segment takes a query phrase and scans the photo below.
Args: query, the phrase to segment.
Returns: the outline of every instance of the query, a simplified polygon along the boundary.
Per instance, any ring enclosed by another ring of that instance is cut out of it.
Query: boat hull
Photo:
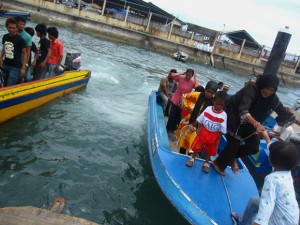
[[[35,81],[13,86],[0,89],[0,123],[6,122],[6,121],[44,104],[57,98],[65,95],[69,93],[77,90],[86,86],[90,78],[90,71],[69,71],[71,72],[66,72],[62,75],[42,80]]]
[[[239,160],[240,172],[238,175],[234,175],[230,169],[226,169],[226,176],[224,177],[218,174],[212,167],[209,174],[203,172],[201,168],[204,161],[200,159],[196,159],[195,164],[192,168],[185,166],[189,156],[182,155],[171,151],[165,125],[163,112],[161,106],[156,103],[156,93],[154,90],[149,98],[148,113],[148,143],[150,159],[154,175],[161,189],[168,199],[183,216],[186,220],[192,224],[232,224],[232,220],[230,216],[232,210],[240,214],[244,211],[246,205],[249,199],[254,196],[258,196],[258,192],[254,181],[243,163]]]
[[[1,8],[3,9],[0,9],[0,16],[3,17],[7,17],[5,18],[11,17],[15,17],[19,16],[25,19],[25,20],[29,20],[30,18],[30,13],[21,11],[14,10],[8,9]]]
[[[269,155],[266,142],[263,138],[262,140],[261,138],[259,146],[259,151],[258,153],[253,155],[249,155],[244,158],[244,161],[247,167],[251,173],[254,177],[263,177],[269,174],[272,170],[272,168],[270,164],[268,159]],[[275,125],[276,121],[273,116],[269,116],[265,122],[263,123],[264,127],[268,130],[272,129]],[[293,177],[296,182],[300,182],[300,165],[298,165],[296,169],[292,172]]]

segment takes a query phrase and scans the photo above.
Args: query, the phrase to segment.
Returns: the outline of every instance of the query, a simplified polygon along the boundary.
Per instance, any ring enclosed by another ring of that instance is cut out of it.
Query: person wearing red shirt
[[[56,27],[49,27],[47,30],[48,36],[50,40],[50,46],[52,54],[48,60],[47,64],[49,75],[49,77],[52,77],[58,75],[61,62],[63,58],[63,49],[64,47],[62,43],[57,39],[59,34],[59,33]]]

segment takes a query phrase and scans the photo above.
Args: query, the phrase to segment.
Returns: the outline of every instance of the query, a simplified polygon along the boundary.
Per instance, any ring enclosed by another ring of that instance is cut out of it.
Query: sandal
[[[215,161],[212,161],[212,164],[215,170],[220,174],[224,176],[226,175],[224,171],[221,170],[218,166]]]
[[[238,174],[239,172],[239,168],[237,163],[235,159],[232,161],[231,168],[234,174]]]
[[[203,171],[207,173],[209,173],[210,169],[209,164],[206,162],[205,162],[202,167]]]
[[[188,162],[187,161],[186,166],[191,167],[194,165],[194,159],[192,158],[190,158]]]

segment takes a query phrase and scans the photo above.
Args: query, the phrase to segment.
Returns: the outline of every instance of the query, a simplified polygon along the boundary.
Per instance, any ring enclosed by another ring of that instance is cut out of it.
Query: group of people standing
[[[28,82],[32,80],[37,80],[55,76],[59,74],[59,70],[64,53],[63,51],[64,45],[58,40],[59,32],[56,27],[48,27],[44,24],[40,24],[36,25],[35,29],[26,26],[26,20],[22,17],[14,17],[7,18],[5,25],[8,32],[7,34],[3,35],[2,42],[3,47],[1,51],[0,60],[1,71],[0,76],[0,83],[1,87],[5,86],[9,86],[24,82]],[[37,47],[32,39],[35,33],[40,38]]]
[[[218,173],[225,177],[225,169],[230,166],[234,174],[239,174],[239,168],[236,159],[247,155],[256,154],[259,150],[260,139],[265,138],[267,143],[271,142],[263,123],[275,110],[279,118],[284,118],[283,124],[288,121],[295,121],[295,117],[281,102],[276,94],[279,84],[279,79],[275,74],[263,75],[254,83],[250,83],[230,97],[215,81],[209,81],[204,88],[197,82],[196,73],[190,68],[186,72],[178,73],[170,71],[169,75],[165,78],[170,85],[174,80],[178,83],[176,91],[172,94],[170,89],[166,86],[166,96],[171,105],[169,117],[166,127],[169,134],[174,134],[176,138],[174,139],[180,148],[180,153],[185,154],[191,152],[191,156],[186,165],[190,167],[194,166],[194,160],[198,153],[204,150],[206,157],[202,167],[203,171],[208,173],[210,169],[210,156],[216,156],[221,136],[225,133],[227,144],[220,154],[211,164]],[[292,180],[291,171],[296,165],[299,158],[296,146],[291,143],[280,142],[270,144],[270,161],[275,171],[266,178],[264,186],[268,190],[259,201],[253,200],[249,202],[249,211],[254,209],[254,213],[245,212],[245,217],[231,214],[239,224],[298,224],[299,214],[299,208],[296,199]],[[164,92],[158,91],[158,100]],[[161,82],[159,90],[164,90]],[[286,183],[282,185],[281,180]],[[289,192],[289,196],[284,195]]]

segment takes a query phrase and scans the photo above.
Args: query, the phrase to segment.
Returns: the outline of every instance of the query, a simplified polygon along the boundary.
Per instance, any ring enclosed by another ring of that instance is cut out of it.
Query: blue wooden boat
[[[267,175],[272,171],[272,167],[270,165],[268,157],[269,157],[269,153],[268,153],[266,141],[263,139],[261,139],[259,147],[260,147],[259,151],[257,154],[251,155],[245,157],[244,161],[251,173],[254,177],[256,176],[263,177]],[[269,116],[267,120],[263,123],[264,127],[268,130],[270,130],[275,126],[276,122],[276,121],[273,116]],[[300,171],[299,166],[292,172],[295,181],[300,183]]]
[[[241,160],[238,161],[240,172],[237,176],[231,171],[230,167],[227,168],[225,177],[219,174],[211,167],[210,173],[204,173],[201,168],[204,161],[201,159],[196,159],[193,167],[191,168],[185,165],[189,157],[172,151],[166,130],[166,126],[162,108],[156,101],[156,91],[153,91],[149,97],[148,110],[148,144],[151,163],[154,175],[162,191],[179,212],[192,224],[216,224],[229,225],[233,224],[231,216],[232,211],[242,214],[250,198],[258,195],[257,187],[251,175]],[[219,148],[222,149],[226,142],[224,137]]]
[[[16,10],[14,10],[6,8],[0,8],[0,16],[3,17],[15,17],[19,16],[24,18],[25,20],[29,20],[30,18],[30,13],[28,12]]]

